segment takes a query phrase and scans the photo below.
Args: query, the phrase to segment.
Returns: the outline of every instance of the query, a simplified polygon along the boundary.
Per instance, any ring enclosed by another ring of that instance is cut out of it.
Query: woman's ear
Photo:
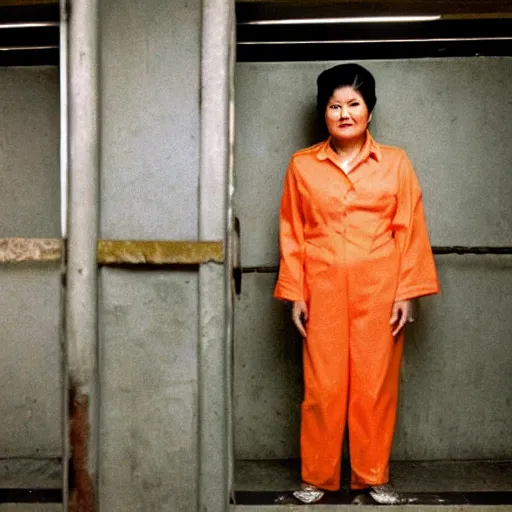
[[[368,123],[369,124],[371,122],[373,114],[373,112],[369,114]]]

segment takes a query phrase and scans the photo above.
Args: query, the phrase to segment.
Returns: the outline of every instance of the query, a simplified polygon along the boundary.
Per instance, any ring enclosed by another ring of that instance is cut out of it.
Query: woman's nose
[[[349,113],[348,108],[347,106],[342,106],[340,114],[341,119],[342,118],[347,118],[349,117]]]

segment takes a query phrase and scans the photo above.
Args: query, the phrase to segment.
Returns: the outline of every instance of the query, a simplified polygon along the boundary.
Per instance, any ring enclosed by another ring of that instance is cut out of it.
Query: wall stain
[[[89,396],[82,394],[78,394],[72,390],[70,392],[70,441],[71,447],[70,476],[70,489],[69,512],[95,512],[95,503],[94,490],[91,477],[88,472],[88,450],[90,426],[88,418],[89,416]]]

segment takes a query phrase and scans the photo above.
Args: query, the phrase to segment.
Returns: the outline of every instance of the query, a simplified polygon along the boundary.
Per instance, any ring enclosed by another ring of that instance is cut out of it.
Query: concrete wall
[[[57,264],[0,266],[0,332],[2,344],[2,356],[0,360],[0,386],[3,392],[0,408],[0,458],[52,458],[61,456],[61,399],[62,381],[60,339],[61,325],[61,305],[60,270]],[[59,79],[57,68],[0,68],[0,237],[60,237],[59,114]]]
[[[369,62],[365,65],[376,75],[378,101],[371,130],[377,141],[404,147],[413,161],[423,187],[426,212],[433,245],[510,245],[512,234],[512,179],[509,168],[512,161],[512,136],[510,90],[512,58],[469,58]],[[421,301],[418,321],[409,332],[404,363],[400,416],[393,457],[404,460],[512,458],[512,432],[509,428],[512,393],[510,381],[512,322],[509,310],[512,297],[512,257],[438,256],[437,260],[443,294]],[[238,63],[236,81],[236,179],[235,210],[242,223],[242,266],[270,266],[278,264],[277,225],[281,183],[291,152],[315,142],[315,80],[319,72],[335,63]],[[237,457],[250,459],[297,457],[301,392],[300,343],[290,326],[288,309],[270,298],[276,274],[251,274],[243,276],[243,292],[235,304],[235,433]]]
[[[198,234],[200,19],[200,2],[186,0],[141,2],[134,0],[108,0],[101,3],[101,238],[149,240],[197,240]],[[196,271],[125,270],[112,268],[101,270],[100,324],[101,366],[100,499],[101,509],[109,512],[195,510],[197,495],[197,373],[198,275]]]
[[[0,189],[2,194],[0,204],[0,237],[60,237],[59,113],[59,71],[53,67],[41,68],[0,68]]]
[[[101,5],[101,52],[102,68],[101,101],[101,192],[101,237],[113,239],[166,240],[188,240],[197,238],[197,193],[199,166],[199,134],[200,4],[198,0],[184,1],[152,0],[143,4],[135,0],[108,0]]]
[[[197,272],[136,271],[104,269],[101,280],[101,354],[102,389],[101,444],[101,509],[109,511],[162,510],[194,510],[196,497],[197,403],[196,351],[197,329]]]

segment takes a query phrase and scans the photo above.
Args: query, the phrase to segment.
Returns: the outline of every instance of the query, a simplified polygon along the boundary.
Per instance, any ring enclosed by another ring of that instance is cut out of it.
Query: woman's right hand
[[[307,323],[308,317],[308,313],[307,306],[305,301],[294,301],[292,309],[292,320],[302,336],[305,338],[306,336],[305,324]]]

